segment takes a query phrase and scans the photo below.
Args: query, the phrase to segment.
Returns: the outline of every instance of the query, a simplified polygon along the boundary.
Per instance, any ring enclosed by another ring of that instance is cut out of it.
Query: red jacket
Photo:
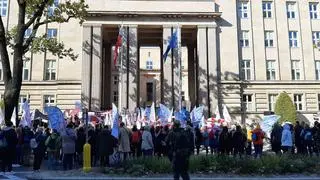
[[[265,136],[264,137],[264,132],[259,128],[258,130],[257,128],[252,131],[252,135],[255,134],[256,134],[257,137],[256,140],[254,140],[252,139],[253,144],[256,145],[263,145],[263,140]]]

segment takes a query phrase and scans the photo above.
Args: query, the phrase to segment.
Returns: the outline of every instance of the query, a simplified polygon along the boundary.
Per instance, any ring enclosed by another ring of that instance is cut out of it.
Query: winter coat
[[[3,131],[3,134],[6,139],[7,143],[7,150],[10,151],[15,151],[17,143],[18,143],[18,140],[17,135],[15,131],[12,127],[5,127]]]
[[[47,151],[50,152],[58,152],[60,150],[61,146],[61,139],[59,135],[57,133],[53,132],[49,137],[48,136],[45,142],[45,146],[47,147]],[[49,143],[52,139],[53,140],[55,145],[55,148],[51,149],[52,148],[48,147]]]
[[[113,154],[113,148],[117,147],[116,146],[116,139],[112,136],[110,131],[106,129],[104,129],[100,132],[99,137],[99,143],[98,141],[99,147],[99,155],[102,156],[108,156],[112,154]]]
[[[201,131],[200,133],[200,129],[196,128],[195,131],[195,144],[196,146],[200,146],[202,142],[203,137]]]
[[[155,141],[154,139],[155,144],[154,145],[155,149],[159,150],[161,147],[162,149],[163,143],[165,140],[165,134],[161,133],[161,129],[160,132],[156,133],[155,134]]]
[[[124,127],[122,127],[120,128],[119,139],[119,151],[122,152],[130,152],[130,133],[128,129]]]
[[[78,153],[82,153],[83,151],[84,144],[86,143],[86,136],[84,132],[82,131],[77,133],[76,148],[76,152]]]
[[[143,130],[142,139],[141,149],[144,150],[149,150],[154,149],[154,147],[151,133],[150,132],[145,130],[144,132]]]
[[[204,131],[202,134],[203,138],[203,145],[206,147],[210,146],[209,145],[209,133],[206,131],[208,130]]]
[[[292,134],[290,130],[290,126],[286,124],[287,125],[284,125],[282,133],[281,144],[281,146],[287,146],[292,147],[293,145],[292,138]]]
[[[283,134],[282,129],[277,123],[273,128],[271,134],[271,144],[274,145],[279,145],[280,147],[282,135]]]
[[[41,154],[43,154],[43,156],[46,150],[45,141],[46,141],[46,137],[44,133],[42,132],[37,132],[35,135],[35,139],[38,145],[34,150],[34,153]]]
[[[254,133],[257,137],[257,138],[256,140],[252,140],[254,145],[263,145],[264,133],[260,128],[257,128],[253,130],[252,133],[253,135]]]
[[[242,131],[241,128],[240,130],[236,130],[233,134],[232,140],[233,144],[232,142],[234,148],[243,149],[245,146],[246,139],[245,135]]]
[[[70,128],[66,128],[66,130],[64,134],[63,132],[62,139],[62,150],[63,154],[71,154],[75,153],[75,147],[76,135],[74,129]]]

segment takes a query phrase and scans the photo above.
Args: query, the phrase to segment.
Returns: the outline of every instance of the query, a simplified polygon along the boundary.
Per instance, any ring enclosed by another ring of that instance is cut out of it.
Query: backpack
[[[53,139],[50,135],[49,139],[50,138],[48,142],[47,147],[52,150],[54,150],[56,147],[56,143],[55,139]]]
[[[38,147],[38,143],[37,143],[35,138],[32,138],[30,141],[30,146],[33,150],[34,149]]]
[[[191,145],[190,138],[187,136],[187,132],[185,130],[181,130],[181,131],[175,133],[174,136],[175,136],[174,141],[174,155],[178,155],[182,157],[186,157],[190,155],[190,143]]]
[[[312,141],[312,133],[309,131],[307,131],[304,137],[304,140],[308,141]]]
[[[258,137],[256,133],[252,133],[252,141],[257,141],[258,139]]]
[[[4,136],[2,132],[0,135],[0,149],[5,148],[8,146],[5,136]]]
[[[139,143],[140,139],[140,135],[138,131],[136,131],[132,133],[132,135],[131,139],[132,143]]]

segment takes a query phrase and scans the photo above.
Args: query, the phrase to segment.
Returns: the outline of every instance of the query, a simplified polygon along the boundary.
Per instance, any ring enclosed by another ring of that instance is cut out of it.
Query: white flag
[[[156,117],[155,108],[154,101],[151,106],[150,115],[150,123],[155,123],[156,121]]]
[[[218,120],[222,118],[221,117],[219,110],[219,106],[217,105],[215,112],[215,116],[217,117],[214,117]]]
[[[16,109],[15,107],[12,115],[11,120],[11,121],[13,124],[13,126],[16,126]]]
[[[0,125],[4,123],[4,109],[2,108],[0,108]]]
[[[224,120],[229,123],[232,121],[231,117],[226,106],[227,105],[223,105],[223,112]]]

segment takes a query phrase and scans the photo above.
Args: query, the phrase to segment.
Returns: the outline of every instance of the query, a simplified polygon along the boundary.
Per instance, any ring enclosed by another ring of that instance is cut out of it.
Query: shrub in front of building
[[[275,109],[275,114],[281,116],[280,122],[284,122],[288,121],[293,123],[296,121],[297,115],[296,109],[294,104],[292,100],[289,95],[285,92],[282,92],[279,96],[276,102]]]

